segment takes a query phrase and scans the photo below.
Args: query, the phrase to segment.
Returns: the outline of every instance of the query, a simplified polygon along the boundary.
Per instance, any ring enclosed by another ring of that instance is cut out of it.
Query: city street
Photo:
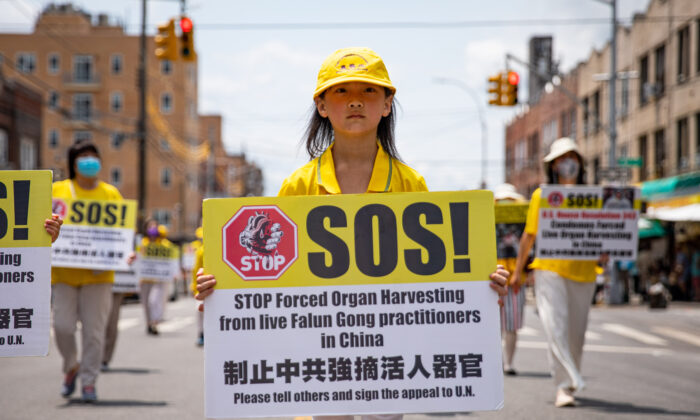
[[[588,388],[578,395],[579,407],[556,409],[553,404],[555,390],[548,373],[545,335],[531,305],[527,307],[526,328],[521,331],[515,363],[519,375],[505,378],[505,406],[500,412],[417,415],[406,416],[406,420],[482,418],[545,419],[649,418],[698,419],[700,415],[698,388],[700,373],[700,306],[678,303],[665,310],[653,311],[641,306],[599,307],[592,309],[583,370]],[[196,326],[195,302],[189,297],[169,304],[166,311],[167,321],[160,326],[161,335],[156,337],[146,335],[141,305],[131,303],[124,306],[121,314],[119,339],[111,370],[100,375],[97,384],[99,402],[91,405],[82,404],[77,398],[67,401],[60,397],[60,358],[52,340],[49,357],[0,359],[0,417],[7,420],[26,419],[203,419],[203,350],[195,346]]]

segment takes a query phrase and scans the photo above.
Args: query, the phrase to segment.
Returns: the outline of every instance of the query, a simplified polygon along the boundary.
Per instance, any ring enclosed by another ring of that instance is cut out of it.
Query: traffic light
[[[488,81],[489,85],[488,94],[495,94],[489,98],[489,105],[494,105],[499,106],[503,105],[502,98],[502,89],[503,77],[502,73],[499,73],[494,76],[489,77]]]
[[[177,39],[175,31],[175,26],[174,19],[170,19],[167,23],[158,26],[158,35],[155,36],[155,42],[157,47],[155,51],[155,54],[158,59],[173,61],[177,59]]]
[[[515,106],[518,102],[518,91],[519,77],[518,73],[512,71],[508,71],[506,79],[505,88],[504,92],[505,96],[504,100],[502,105],[509,106]]]
[[[180,54],[184,61],[192,61],[196,60],[196,53],[194,49],[193,32],[193,23],[188,17],[184,16],[180,20],[180,27],[182,32],[180,42]]]

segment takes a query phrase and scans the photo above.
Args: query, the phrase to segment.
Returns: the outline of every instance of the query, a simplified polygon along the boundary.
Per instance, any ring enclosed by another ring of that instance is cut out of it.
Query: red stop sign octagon
[[[271,280],[278,279],[292,264],[298,258],[297,233],[297,225],[276,206],[244,206],[225,224],[222,230],[223,240],[223,260],[244,280]]]

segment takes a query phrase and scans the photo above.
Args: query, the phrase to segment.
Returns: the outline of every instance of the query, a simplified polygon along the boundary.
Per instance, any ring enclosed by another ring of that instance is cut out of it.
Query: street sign
[[[602,179],[612,181],[628,181],[631,177],[631,168],[627,166],[620,166],[616,167],[604,167],[598,169],[598,174]]]
[[[617,161],[618,165],[631,167],[632,166],[641,167],[642,165],[642,157],[633,158],[629,157],[625,158],[619,158]]]

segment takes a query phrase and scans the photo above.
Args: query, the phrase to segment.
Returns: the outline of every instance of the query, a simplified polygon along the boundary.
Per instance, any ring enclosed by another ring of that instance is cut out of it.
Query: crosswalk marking
[[[120,319],[118,322],[118,330],[121,331],[131,328],[137,325],[141,322],[138,318],[126,318],[124,319]]]
[[[597,340],[602,340],[602,335],[596,332],[588,330],[587,332],[586,330],[585,336],[586,340],[594,340],[599,341]]]
[[[187,317],[176,317],[171,320],[161,323],[157,327],[160,332],[173,332],[181,329],[189,325],[194,323],[194,317],[189,316]]]
[[[620,324],[604,323],[602,325],[602,329],[643,343],[651,345],[664,346],[668,344],[667,340],[661,338]]]
[[[584,347],[584,351],[608,353],[629,354],[643,354],[655,356],[672,355],[672,351],[667,349],[655,347],[642,347],[622,346],[596,345],[586,344]],[[548,343],[536,341],[526,341],[522,340],[517,343],[518,348],[543,349],[548,349]]]
[[[664,327],[653,327],[652,331],[678,340],[686,342],[694,345],[700,347],[700,337],[696,336],[692,334],[670,328]]]

